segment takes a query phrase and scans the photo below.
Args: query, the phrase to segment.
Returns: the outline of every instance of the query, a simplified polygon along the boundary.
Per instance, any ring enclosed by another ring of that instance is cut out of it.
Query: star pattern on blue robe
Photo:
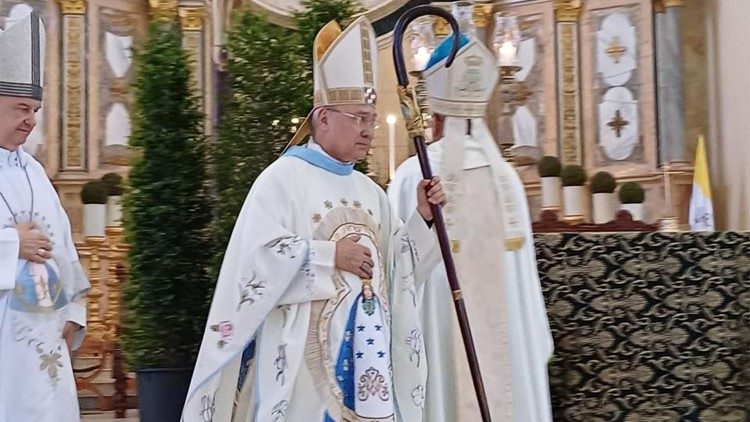
[[[386,335],[388,328],[379,309],[379,300],[375,297],[368,303],[360,293],[352,305],[342,339],[336,364],[336,378],[343,393],[343,400],[345,407],[356,412],[358,407],[362,405],[365,400],[370,400],[371,394],[362,399],[362,382],[362,372],[366,369],[384,377],[384,388],[389,390],[392,383],[389,375],[390,367],[387,362],[389,344]],[[386,409],[393,404],[384,403],[381,398],[372,398],[372,400],[380,400],[370,405],[382,406]],[[366,304],[374,305],[373,309],[379,312],[367,312]]]

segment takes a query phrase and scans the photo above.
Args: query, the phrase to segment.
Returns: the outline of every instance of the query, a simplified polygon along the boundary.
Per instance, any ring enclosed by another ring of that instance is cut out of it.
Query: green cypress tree
[[[174,24],[150,23],[147,42],[134,54],[136,77],[133,84],[135,100],[133,111],[134,127],[128,144],[136,152],[129,178],[130,188],[124,197],[126,240],[129,245],[130,278],[124,289],[125,306],[123,332],[124,348],[129,365],[136,368],[171,367],[190,367],[194,364],[201,341],[212,285],[208,272],[212,250],[210,226],[212,216],[206,189],[205,155],[206,141],[202,134],[202,114],[190,87],[188,57],[181,45],[181,34]]]
[[[216,192],[218,197],[216,233],[217,237],[217,270],[223,259],[225,249],[239,213],[250,188],[260,173],[278,157],[284,146],[292,136],[292,119],[299,115],[295,109],[298,94],[299,62],[288,30],[269,23],[266,19],[244,9],[236,15],[235,24],[228,37],[228,92],[223,101],[223,111],[220,119],[219,136],[213,151],[213,167]]]
[[[312,68],[312,50],[315,38],[319,30],[330,21],[335,20],[344,29],[355,15],[366,11],[357,0],[304,0],[300,3],[303,8],[301,11],[295,12],[294,17],[295,24],[299,38],[299,48],[306,59],[311,70]],[[312,77],[308,80],[312,91]]]

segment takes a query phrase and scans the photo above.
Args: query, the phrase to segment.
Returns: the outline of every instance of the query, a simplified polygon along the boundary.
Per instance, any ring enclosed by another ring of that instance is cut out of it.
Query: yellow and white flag
[[[692,196],[690,204],[689,215],[689,223],[692,231],[714,231],[714,216],[708,167],[704,140],[703,136],[699,136],[694,167],[694,176]]]

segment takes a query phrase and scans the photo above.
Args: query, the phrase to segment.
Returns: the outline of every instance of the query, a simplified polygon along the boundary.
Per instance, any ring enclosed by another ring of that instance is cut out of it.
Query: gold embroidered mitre
[[[375,105],[377,98],[376,89],[378,48],[373,27],[365,17],[359,17],[343,31],[335,21],[328,22],[317,34],[314,42],[313,55],[314,97],[313,111],[318,107],[354,104]],[[310,134],[312,110],[290,142],[291,146],[298,144]]]

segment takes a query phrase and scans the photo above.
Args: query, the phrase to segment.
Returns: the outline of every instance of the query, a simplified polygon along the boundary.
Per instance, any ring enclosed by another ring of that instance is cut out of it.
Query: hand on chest
[[[376,293],[384,283],[384,272],[382,266],[383,260],[380,248],[382,236],[382,224],[380,220],[381,211],[377,202],[366,198],[345,198],[331,199],[324,199],[315,209],[312,217],[313,231],[313,239],[337,242],[346,238],[356,241],[356,244],[366,248],[369,252],[361,257],[362,262],[357,262],[355,267],[361,266],[369,275]],[[352,268],[348,271],[340,271],[340,276],[353,290],[359,291],[362,279],[366,278],[361,269]]]

